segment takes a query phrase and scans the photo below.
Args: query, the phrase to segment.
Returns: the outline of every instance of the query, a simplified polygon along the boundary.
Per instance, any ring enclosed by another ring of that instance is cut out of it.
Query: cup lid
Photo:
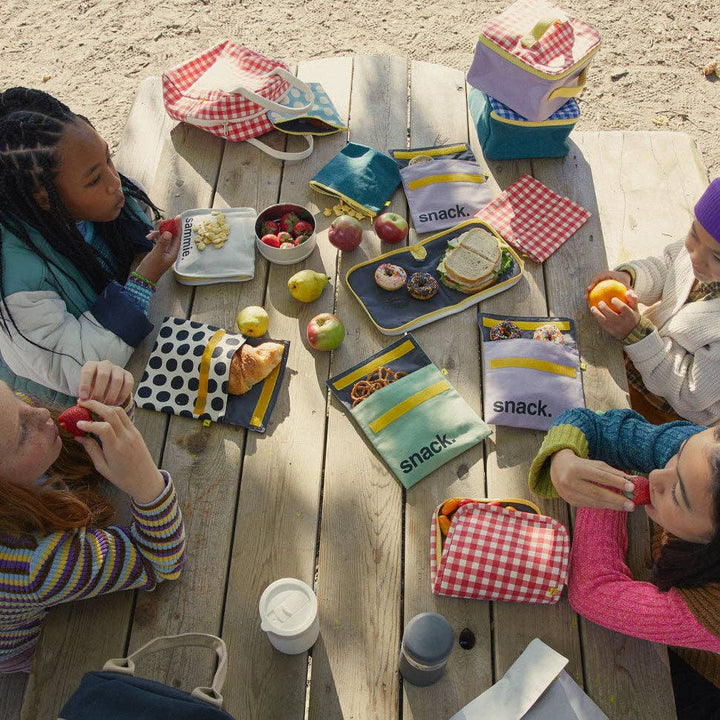
[[[263,592],[259,602],[259,608],[262,630],[282,636],[294,636],[308,629],[314,621],[317,615],[317,599],[313,591],[306,583],[294,578],[282,578],[270,584]]]
[[[428,665],[434,665],[445,660],[450,655],[454,642],[454,633],[451,625],[445,617],[436,613],[422,613],[412,618],[405,629],[402,642],[405,652],[416,661]]]

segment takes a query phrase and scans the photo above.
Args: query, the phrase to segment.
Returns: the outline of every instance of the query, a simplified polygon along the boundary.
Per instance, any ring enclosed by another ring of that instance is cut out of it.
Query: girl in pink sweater
[[[574,504],[595,506],[579,508],[576,516],[568,587],[571,606],[589,620],[618,632],[675,647],[671,659],[678,717],[694,719],[720,717],[720,516],[720,428],[708,429],[684,421],[652,426],[633,410],[613,410],[600,414],[580,408],[564,412],[549,431],[530,469],[530,488],[542,496],[561,495]],[[649,475],[650,503],[645,509],[656,528],[653,572],[650,583],[634,579],[624,560],[627,549],[626,511],[635,509],[633,503],[607,488],[632,492],[630,475],[619,467]]]

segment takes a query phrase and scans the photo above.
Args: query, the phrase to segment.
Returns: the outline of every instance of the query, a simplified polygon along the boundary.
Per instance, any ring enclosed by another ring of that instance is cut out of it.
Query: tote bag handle
[[[244,141],[251,144],[272,157],[282,160],[291,161],[301,160],[307,157],[312,153],[314,145],[313,136],[308,134],[301,136],[306,140],[308,147],[302,151],[292,152],[278,150],[273,148],[256,138],[249,138]]]
[[[291,85],[302,91],[305,96],[311,98],[308,103],[299,107],[289,107],[268,99],[244,87],[237,87],[231,92],[239,94],[251,101],[269,110],[273,110],[293,117],[302,115],[310,111],[313,105],[313,94],[309,86],[300,80],[295,76],[283,68],[279,66],[267,73],[266,77],[274,74],[280,77]]]
[[[238,87],[230,92],[241,95],[247,99],[268,110],[273,110],[294,117],[307,113],[313,107],[313,95],[311,89],[303,82],[283,68],[278,66],[265,75],[267,76],[275,74],[303,92],[305,96],[311,98],[308,103],[299,107],[289,107],[270,100],[244,87]],[[246,141],[272,157],[280,160],[293,161],[301,160],[307,157],[312,153],[314,146],[313,136],[309,135],[303,135],[308,145],[306,149],[296,152],[288,152],[274,149],[265,143],[255,138],[248,138]],[[222,121],[212,120],[213,121],[199,119],[188,116],[184,119],[197,127],[222,125]]]
[[[103,671],[111,671],[134,676],[135,668],[135,660],[142,655],[164,650],[186,647],[201,647],[214,650],[218,657],[218,665],[210,687],[198,687],[192,690],[191,695],[196,698],[221,708],[223,701],[221,691],[225,680],[227,669],[227,652],[225,643],[220,637],[203,633],[184,633],[179,635],[165,636],[158,637],[151,640],[126,657],[108,660],[103,667]]]

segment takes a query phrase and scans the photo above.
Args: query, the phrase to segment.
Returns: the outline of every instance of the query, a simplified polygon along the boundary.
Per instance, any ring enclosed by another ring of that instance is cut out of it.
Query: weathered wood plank
[[[318,575],[318,594],[321,610],[321,638],[314,648],[309,710],[310,718],[392,718],[398,715],[399,692],[396,668],[400,629],[400,600],[402,553],[402,494],[401,487],[334,399],[329,409]],[[375,57],[359,57],[354,60],[349,139],[382,151],[405,145],[407,72],[405,60]],[[345,285],[344,275],[352,265],[379,254],[381,244],[373,232],[365,232],[362,246],[350,254],[339,253],[336,280],[336,309],[346,327],[346,340],[332,355],[331,373],[342,371],[390,342],[369,325],[367,318]],[[337,253],[328,243],[326,230],[319,235],[320,250],[326,267],[333,267]]]
[[[27,673],[13,673],[6,675],[0,676],[0,716],[5,720],[17,720],[20,716],[23,698],[28,679]]]
[[[462,628],[469,627],[477,637],[475,647],[467,652],[455,644],[444,675],[430,690],[403,682],[403,717],[422,718],[449,717],[492,683],[492,651],[490,606],[486,604],[432,595],[430,587],[430,525],[434,508],[449,496],[485,497],[484,449],[482,442],[441,467],[408,491],[405,512],[405,545],[404,626],[419,612],[438,612],[449,620],[457,637]],[[413,62],[411,66],[410,89],[410,147],[419,147],[469,141],[463,72],[421,62]],[[447,373],[447,378],[471,407],[482,417],[480,384],[478,372],[478,334],[475,322],[477,308],[473,306],[460,313],[415,330],[413,334],[437,366]]]
[[[220,423],[206,428],[192,420],[172,416],[163,443],[162,465],[172,473],[177,485],[188,537],[188,561],[181,581],[161,592],[139,596],[130,641],[130,650],[158,635],[197,631],[219,634],[222,625],[222,614],[243,454],[247,440],[245,430]],[[279,181],[277,163],[246,144],[225,143],[202,132],[207,158],[192,157],[192,163],[186,168],[185,159],[190,158],[189,151],[182,151],[171,166],[177,171],[164,179],[168,188],[199,185],[204,188],[202,196],[178,209],[198,207],[253,207],[274,202]],[[171,295],[183,290],[192,292],[192,307],[183,306],[169,313],[235,330],[238,309],[246,305],[262,305],[267,275],[266,267],[258,260],[253,281],[183,288],[176,283]],[[143,665],[143,674],[186,689],[206,683],[215,664],[211,654],[200,655],[194,650],[181,650],[148,658]],[[148,413],[153,424],[165,418],[159,413]]]
[[[578,321],[581,351],[594,377],[585,380],[595,393],[586,398],[589,407],[597,409],[626,406],[626,382],[619,344],[603,334],[587,309],[583,291],[593,273],[626,260],[660,253],[667,243],[683,237],[689,227],[692,205],[706,185],[706,173],[689,137],[667,132],[658,140],[651,133],[578,133],[575,141],[578,147],[561,167],[535,162],[535,176],[562,194],[566,194],[593,212],[593,218],[545,264],[551,312],[573,315]],[[609,715],[674,717],[674,706],[664,652],[652,645],[604,629],[582,620],[586,690]],[[644,514],[639,512],[630,517],[631,548],[628,561],[637,577],[647,577],[648,537]],[[568,273],[575,273],[576,283],[567,283]],[[622,668],[622,672],[607,673],[607,667]],[[647,686],[647,677],[655,680],[653,688]]]
[[[534,637],[538,637],[569,659],[568,671],[582,683],[580,641],[567,598],[563,597],[555,606],[537,606],[509,603],[493,603],[495,653],[494,662],[495,681],[501,677]],[[543,512],[556,518],[569,527],[569,513],[565,503],[558,501],[541,501],[528,490],[527,478],[530,462],[542,442],[543,433],[534,431],[495,425],[493,436],[486,442],[487,458],[487,497],[517,497],[529,499],[538,504]],[[480,311],[509,316],[546,316],[548,312],[543,267],[525,258],[525,276],[515,287],[480,304]],[[491,161],[487,164],[500,188],[505,188],[524,174],[533,174],[530,160],[518,161]]]
[[[36,656],[23,703],[22,718],[55,717],[62,704],[85,672],[100,668],[108,657],[119,656],[125,652],[134,593],[126,592],[56,607],[49,614]],[[131,111],[125,136],[129,143],[118,151],[118,165],[122,172],[138,179],[147,189],[158,205],[174,210],[180,207],[183,200],[193,206],[199,203],[191,183],[185,189],[171,185],[163,175],[164,170],[174,165],[173,157],[177,151],[171,145],[168,132],[173,123],[164,117],[158,83],[145,82]],[[185,139],[189,159],[185,167],[203,167],[203,156],[212,157],[203,141],[207,134],[195,129],[183,128],[174,133],[176,147],[181,148]],[[160,459],[166,419],[158,414],[139,411],[136,420],[155,459]],[[182,305],[183,297],[189,301],[189,293],[170,293],[174,278],[166,276],[161,281],[150,308],[150,317],[157,325],[167,307]],[[154,340],[153,332],[133,355],[129,367],[137,379]],[[147,143],[148,127],[151,137],[157,127],[163,128],[165,140],[156,147]],[[63,673],[56,672],[59,666],[67,670]],[[145,416],[151,421],[145,426]],[[212,168],[211,158],[207,167]]]
[[[289,296],[287,279],[304,267],[334,276],[334,259],[329,261],[316,249],[307,260],[290,266],[270,265],[258,256],[269,277],[264,303],[270,317],[270,336],[291,340],[285,380],[266,436],[248,433],[228,581],[222,633],[228,647],[234,682],[228,683],[225,706],[235,717],[298,718],[304,717],[307,676],[307,654],[291,656],[274,651],[260,625],[257,603],[265,587],[280,577],[296,577],[313,586],[315,573],[316,543],[323,465],[322,442],[326,429],[326,393],[323,381],[328,371],[329,356],[308,350],[304,335],[308,320],[320,311],[332,309],[333,287],[328,287],[319,300],[306,305]],[[304,161],[284,165],[280,186],[279,161],[274,162],[275,196],[256,205],[258,210],[278,200],[303,204],[318,218],[317,196],[306,182],[345,145],[345,134],[330,137],[318,139],[313,154]],[[349,112],[352,59],[303,62],[298,70],[302,80],[321,82],[343,117]]]

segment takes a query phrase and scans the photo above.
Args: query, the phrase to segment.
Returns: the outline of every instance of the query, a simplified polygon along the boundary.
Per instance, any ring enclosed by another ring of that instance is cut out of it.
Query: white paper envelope
[[[452,716],[451,720],[522,720],[608,720],[606,716],[563,669],[569,660],[536,638],[528,646],[499,681]]]

